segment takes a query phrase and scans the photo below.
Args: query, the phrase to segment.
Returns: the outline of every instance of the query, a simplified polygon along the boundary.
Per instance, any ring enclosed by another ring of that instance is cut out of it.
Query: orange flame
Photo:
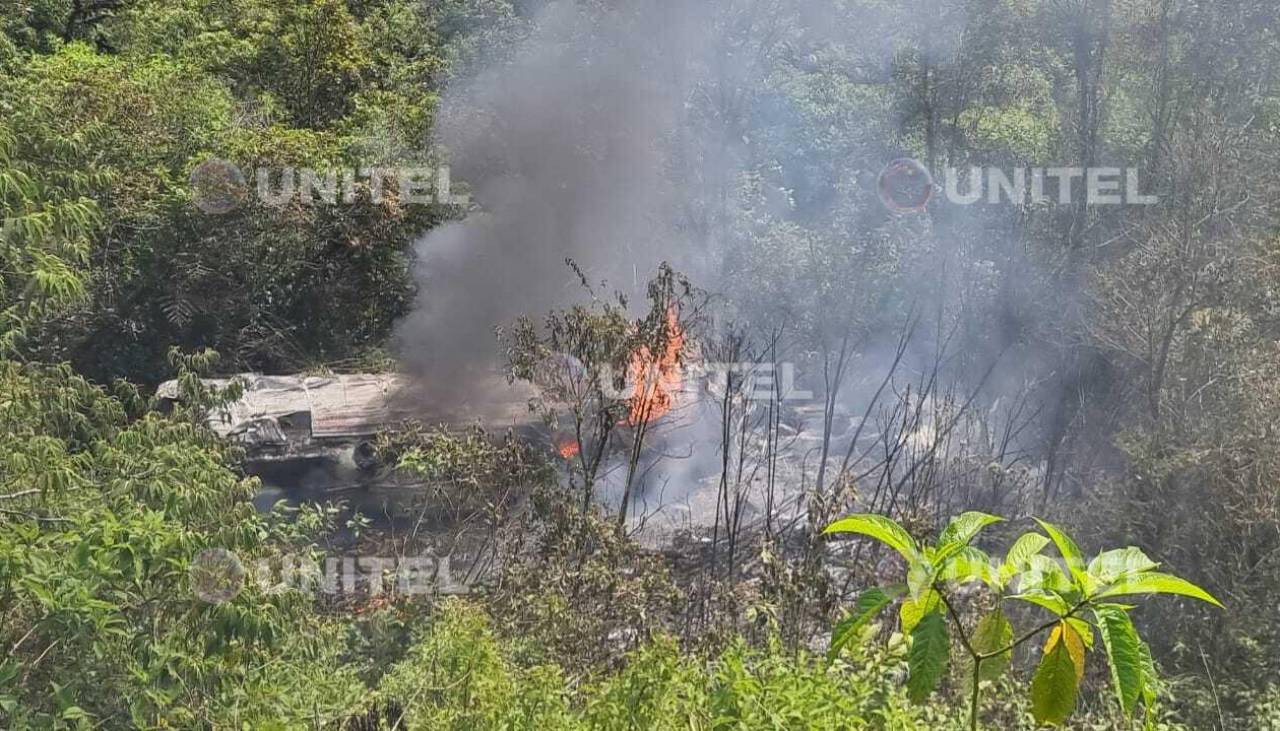
[[[557,449],[561,457],[566,460],[569,460],[576,456],[580,453],[580,446],[577,440],[572,438],[566,438],[558,443]]]
[[[654,421],[669,412],[673,406],[675,394],[681,390],[683,381],[679,360],[685,341],[685,334],[680,326],[676,306],[670,306],[666,314],[666,346],[660,357],[655,357],[647,346],[641,348],[633,355],[630,365],[630,376],[635,385],[632,395],[629,400],[629,415],[624,424],[634,426]]]

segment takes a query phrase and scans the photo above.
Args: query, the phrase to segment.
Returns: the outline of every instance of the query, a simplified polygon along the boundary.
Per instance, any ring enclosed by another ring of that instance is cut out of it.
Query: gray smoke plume
[[[406,369],[422,381],[421,397],[434,407],[448,402],[511,401],[494,375],[501,364],[494,327],[583,300],[584,292],[565,259],[572,259],[592,282],[636,295],[664,260],[711,292],[723,291],[733,317],[760,331],[804,329],[784,358],[797,360],[820,391],[826,358],[850,342],[857,353],[841,398],[855,412],[879,385],[881,364],[891,360],[906,310],[943,313],[955,324],[921,328],[905,360],[912,372],[927,370],[940,355],[938,329],[956,329],[956,372],[967,378],[983,378],[1016,327],[993,321],[990,299],[970,294],[997,290],[986,259],[1008,249],[1003,231],[985,231],[982,215],[939,205],[927,215],[896,218],[876,198],[875,176],[885,163],[902,155],[901,140],[910,136],[885,124],[893,112],[876,112],[877,103],[849,104],[847,96],[891,90],[894,67],[914,53],[941,67],[953,62],[965,22],[959,3],[936,13],[878,5],[851,9],[808,0],[627,0],[604,7],[588,2],[549,2],[529,21],[527,37],[477,64],[478,70],[453,82],[442,99],[437,146],[447,154],[455,180],[467,183],[482,212],[428,233],[417,245],[418,308],[398,327],[397,348]],[[986,382],[1018,389],[1040,365],[1033,353],[1022,353]],[[857,110],[825,118],[827,108]]]
[[[645,3],[604,11],[586,11],[573,2],[546,5],[514,53],[455,84],[444,96],[438,144],[448,153],[454,180],[466,182],[483,212],[432,231],[417,244],[419,307],[398,329],[398,349],[408,369],[428,382],[449,381],[448,397],[498,365],[493,329],[523,315],[534,316],[581,299],[584,293],[566,258],[576,261],[594,285],[606,279],[610,289],[639,290],[664,259],[687,269],[695,258],[678,212],[684,197],[673,177],[688,93],[689,37],[704,26],[700,14],[685,3]]]
[[[529,20],[527,37],[480,60],[475,70],[452,82],[442,99],[436,143],[481,209],[466,220],[433,230],[417,243],[417,308],[397,329],[397,347],[405,369],[418,378],[425,412],[490,416],[495,405],[523,400],[500,386],[501,359],[493,328],[584,300],[570,258],[594,285],[636,296],[663,260],[718,297],[713,327],[733,327],[779,343],[773,357],[796,366],[799,387],[821,394],[809,404],[788,404],[803,440],[825,430],[834,443],[806,441],[808,453],[857,452],[851,442],[880,432],[879,415],[922,411],[956,401],[966,416],[949,423],[986,434],[997,410],[1011,411],[1004,445],[1039,447],[1038,426],[1071,419],[1063,394],[1076,387],[1043,329],[1065,318],[1077,294],[1048,280],[1021,248],[1016,209],[968,209],[941,201],[905,216],[889,211],[877,195],[877,176],[894,158],[918,157],[932,167],[955,162],[943,136],[923,142],[919,79],[960,81],[981,56],[969,59],[963,42],[972,6],[952,0],[848,4],[802,0],[564,0],[544,4]],[[682,441],[696,457],[661,476],[680,475],[659,503],[695,495],[722,433],[705,417]],[[945,421],[902,427],[924,445]]]

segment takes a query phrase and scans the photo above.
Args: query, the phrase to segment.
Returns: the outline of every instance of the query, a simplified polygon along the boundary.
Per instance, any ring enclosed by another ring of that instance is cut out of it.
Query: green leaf
[[[998,588],[999,584],[991,559],[986,553],[976,548],[964,546],[944,563],[938,575],[941,580],[963,583],[980,580],[993,588]]]
[[[1007,554],[999,573],[999,577],[1002,585],[1007,585],[1011,578],[1024,568],[1031,557],[1037,555],[1050,543],[1049,539],[1039,533],[1027,532],[1017,539]]]
[[[1138,594],[1170,594],[1187,596],[1201,600],[1222,608],[1222,604],[1210,594],[1193,583],[1172,575],[1155,572],[1147,572],[1125,577],[1106,587],[1096,597],[1101,598]]]
[[[1149,645],[1139,637],[1139,647],[1143,678],[1142,695],[1146,714],[1149,718],[1154,707],[1161,687],[1161,682],[1157,672]]]
[[[907,684],[909,696],[915,702],[922,702],[933,692],[947,667],[950,651],[950,644],[945,620],[941,612],[935,611],[924,616],[912,632],[912,643],[908,658],[908,666],[909,674]]]
[[[1027,559],[1027,569],[1023,572],[1019,586],[1019,590],[1024,593],[1040,591],[1050,591],[1064,596],[1078,592],[1077,585],[1067,574],[1057,560],[1047,556],[1036,554]]]
[[[1076,669],[1077,683],[1082,682],[1085,671],[1087,650],[1081,637],[1071,624],[1064,620],[1054,627],[1046,643],[1044,651],[1047,655],[1057,644],[1064,644],[1067,648],[1068,652],[1072,659]]]
[[[1134,546],[1102,552],[1088,564],[1088,572],[1102,583],[1105,584],[1123,576],[1150,571],[1158,567],[1158,564],[1146,556],[1144,552]]]
[[[937,572],[934,566],[929,560],[922,560],[909,564],[907,571],[907,579],[906,584],[908,592],[911,598],[918,599],[925,590],[931,588],[936,578]]]
[[[1064,722],[1073,713],[1076,703],[1078,690],[1076,665],[1071,656],[1066,643],[1057,641],[1049,652],[1045,654],[1033,678],[1031,693],[1033,715],[1038,724],[1057,726]]]
[[[914,599],[909,598],[904,601],[900,609],[901,628],[903,633],[910,634],[925,615],[938,609],[941,604],[941,597],[935,590],[929,589],[925,594],[918,598]]]
[[[855,601],[852,612],[833,629],[830,647],[827,656],[829,660],[835,659],[843,648],[857,635],[858,631],[876,616],[905,590],[899,586],[884,588],[872,588],[861,593]]]
[[[1092,650],[1094,645],[1094,633],[1092,625],[1085,620],[1075,616],[1071,616],[1065,620],[1076,631],[1083,643],[1086,649]]]
[[[997,608],[983,616],[979,621],[970,640],[974,650],[982,654],[994,653],[1009,647],[1013,639],[1013,627],[1001,610]],[[1012,651],[1008,650],[982,660],[979,674],[980,680],[996,680],[1004,673],[1010,663]]]
[[[1113,606],[1096,606],[1093,610],[1103,642],[1117,699],[1126,718],[1131,717],[1144,685],[1144,673],[1139,637],[1127,612]]]
[[[1061,617],[1071,611],[1071,606],[1061,597],[1050,592],[1040,591],[1026,592],[1010,596],[1009,599],[1018,600],[1039,606]]]
[[[875,539],[894,549],[910,562],[919,560],[919,550],[916,543],[903,527],[896,522],[884,516],[872,514],[856,514],[837,521],[824,529],[824,535],[839,533],[854,533],[864,535]]]
[[[1072,539],[1063,531],[1055,525],[1036,518],[1035,520],[1054,542],[1072,575],[1080,582],[1085,572],[1086,567],[1082,552]]]
[[[968,545],[982,529],[992,524],[1003,521],[1000,517],[976,511],[969,511],[953,518],[942,532],[939,538],[939,560],[943,560],[958,550]]]

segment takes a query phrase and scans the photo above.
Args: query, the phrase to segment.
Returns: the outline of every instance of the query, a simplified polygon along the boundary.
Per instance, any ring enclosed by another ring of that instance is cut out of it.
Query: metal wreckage
[[[351,490],[377,491],[421,486],[378,460],[374,443],[379,433],[398,430],[409,420],[463,427],[475,424],[532,431],[537,430],[536,418],[529,412],[526,395],[497,377],[490,392],[501,396],[478,405],[464,403],[447,409],[423,406],[422,390],[412,377],[401,374],[266,375],[249,373],[226,378],[203,379],[206,386],[221,389],[238,382],[243,390],[241,398],[208,414],[207,424],[215,433],[244,447],[246,473],[261,477],[265,484],[317,493]],[[155,395],[162,408],[182,400],[177,380],[161,383]]]

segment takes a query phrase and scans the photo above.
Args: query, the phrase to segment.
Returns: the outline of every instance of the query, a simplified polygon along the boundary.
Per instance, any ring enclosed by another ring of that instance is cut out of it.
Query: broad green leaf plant
[[[1095,650],[1095,636],[1101,639],[1100,653],[1106,657],[1117,704],[1126,719],[1133,719],[1140,704],[1145,718],[1150,722],[1159,682],[1148,646],[1136,632],[1125,598],[1145,594],[1175,594],[1222,606],[1219,601],[1195,584],[1158,570],[1158,565],[1136,547],[1106,551],[1087,561],[1075,542],[1061,529],[1037,518],[1041,532],[1027,532],[1013,543],[1002,562],[970,544],[984,528],[1004,519],[981,512],[967,512],[953,518],[932,546],[917,542],[898,522],[875,514],[855,514],[829,525],[824,534],[857,534],[878,540],[901,555],[907,564],[905,584],[867,589],[856,598],[851,612],[834,628],[829,655],[833,658],[888,606],[901,599],[899,614],[902,633],[910,637],[907,689],[912,700],[922,701],[934,692],[952,659],[951,630],[955,632],[970,685],[970,727],[977,730],[981,682],[996,679],[1008,669],[1014,649],[1042,635],[1047,637],[1030,688],[1032,710],[1038,724],[1062,725],[1074,710],[1088,655]],[[980,582],[995,596],[995,607],[969,626],[956,608],[956,586]],[[1030,603],[1049,617],[1026,632],[1016,632],[1005,610],[1006,602]],[[1043,553],[1052,543],[1059,558]]]

